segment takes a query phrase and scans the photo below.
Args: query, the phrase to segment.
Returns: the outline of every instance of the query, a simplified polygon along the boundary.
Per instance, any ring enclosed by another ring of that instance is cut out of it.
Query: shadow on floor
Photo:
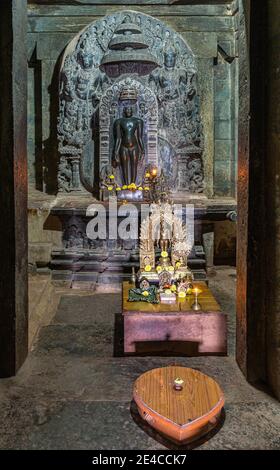
[[[131,415],[134,421],[146,434],[154,439],[159,443],[164,446],[168,449],[173,450],[191,450],[196,448],[200,446],[209,440],[214,436],[220,431],[224,424],[226,415],[223,407],[220,418],[215,428],[210,431],[202,437],[197,440],[192,442],[188,444],[184,444],[180,445],[175,443],[168,439],[162,434],[153,429],[145,420],[143,420],[138,411],[137,406],[134,400],[132,400],[130,409]]]
[[[114,350],[113,357],[127,357],[134,356],[139,357],[152,356],[175,357],[189,357],[212,356],[226,356],[226,354],[212,353],[201,353],[198,351],[199,347],[199,342],[193,341],[174,341],[170,340],[162,341],[140,341],[135,343],[135,353],[124,353],[124,328],[123,317],[121,313],[115,313],[114,336]]]

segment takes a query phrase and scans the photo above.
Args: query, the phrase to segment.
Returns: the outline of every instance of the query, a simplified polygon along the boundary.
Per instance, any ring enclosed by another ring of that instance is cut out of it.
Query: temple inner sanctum
[[[29,175],[31,189],[30,196],[36,212],[39,187],[46,212],[44,224],[55,228],[49,231],[54,243],[42,246],[36,237],[31,248],[36,265],[39,260],[35,257],[41,252],[42,262],[50,266],[53,281],[77,285],[100,283],[118,284],[123,280],[129,279],[132,269],[136,269],[139,258],[138,235],[127,240],[88,239],[86,228],[88,223],[87,208],[93,201],[101,201],[106,211],[104,223],[108,223],[108,200],[113,197],[120,203],[131,202],[138,204],[140,226],[141,203],[150,203],[163,192],[168,192],[170,200],[181,205],[194,204],[195,230],[195,241],[188,261],[197,279],[207,279],[207,269],[211,269],[215,258],[221,263],[234,263],[236,238],[231,216],[236,208],[237,134],[237,45],[234,26],[237,10],[226,17],[226,23],[219,32],[205,32],[183,31],[179,23],[176,31],[176,21],[169,23],[138,10],[123,9],[90,22],[67,43],[57,63],[58,73],[53,75],[55,61],[47,56],[39,60],[43,65],[46,61],[52,83],[47,90],[59,90],[58,95],[44,94],[43,110],[50,113],[45,132],[52,134],[39,149],[32,138],[39,124],[31,118],[28,129],[30,158]],[[32,55],[29,69],[35,86],[37,79],[37,62]],[[58,125],[54,126],[51,103],[56,100]],[[29,103],[36,101],[36,86],[30,88]],[[61,44],[62,34],[52,33],[56,38],[56,48]],[[33,220],[35,232],[41,222],[35,215]],[[117,212],[118,225],[123,220]],[[33,32],[29,40],[36,39]]]
[[[280,367],[279,344],[279,141],[279,22],[280,8],[277,1],[228,0],[2,0],[0,8],[0,166],[2,223],[0,347],[0,449],[177,450],[206,449],[280,449],[279,430]]]

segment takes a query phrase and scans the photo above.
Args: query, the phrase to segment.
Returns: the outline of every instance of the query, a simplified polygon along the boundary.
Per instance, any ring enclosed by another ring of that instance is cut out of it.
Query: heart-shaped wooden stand
[[[151,426],[171,440],[177,443],[190,443],[204,435],[214,428],[218,423],[221,412],[224,405],[224,396],[218,384],[210,377],[196,370],[179,366],[170,366],[151,370],[141,375],[136,381],[134,385],[133,397],[136,403],[141,417],[148,422]]]

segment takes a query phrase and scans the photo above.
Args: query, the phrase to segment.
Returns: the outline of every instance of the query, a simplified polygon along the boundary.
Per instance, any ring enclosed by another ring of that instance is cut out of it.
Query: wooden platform
[[[163,434],[168,438],[178,443],[191,442],[201,437],[210,431],[217,425],[224,403],[224,396],[219,386],[213,379],[198,371],[180,366],[170,366],[151,370],[141,375],[134,384],[133,397],[136,403],[141,417],[149,423],[154,428]],[[182,390],[178,391],[174,389],[174,379],[181,378],[184,382]]]
[[[190,353],[186,352],[186,355],[216,354],[223,355],[227,355],[227,321],[226,314],[222,312],[220,307],[207,285],[203,282],[195,282],[194,286],[199,288],[202,292],[199,296],[199,302],[202,308],[201,312],[194,312],[191,307],[195,297],[189,296],[182,300],[177,300],[176,304],[151,304],[144,302],[128,302],[128,292],[131,285],[127,282],[123,282],[123,306],[124,328],[124,351],[127,353],[141,353],[145,350],[148,354],[149,348],[149,344],[154,347],[155,343],[164,342],[189,342],[193,347],[189,349]]]

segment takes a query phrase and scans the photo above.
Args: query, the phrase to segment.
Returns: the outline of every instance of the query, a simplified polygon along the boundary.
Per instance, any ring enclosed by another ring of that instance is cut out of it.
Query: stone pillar
[[[208,197],[213,197],[213,173],[214,151],[214,127],[213,123],[214,109],[214,98],[213,65],[213,58],[197,58],[198,74],[198,80],[199,90],[203,90],[203,93],[199,91],[200,95],[201,117],[204,128],[205,144],[205,149],[208,150],[203,152],[204,179],[206,184],[205,193]]]
[[[240,0],[239,63],[239,140],[238,173],[237,248],[237,361],[242,371],[249,381],[253,382],[266,380],[266,355],[265,332],[266,325],[265,310],[265,266],[267,262],[266,253],[266,241],[270,235],[265,236],[265,203],[264,198],[265,178],[265,118],[266,46],[266,2],[251,2],[247,0]]]
[[[27,130],[27,70],[26,27],[27,19],[26,0],[2,0],[0,7],[0,103],[0,194],[1,226],[0,237],[1,241],[0,284],[0,377],[6,377],[14,375],[25,360],[28,349],[28,296],[27,273],[28,269],[27,250]]]
[[[214,267],[214,231],[212,230],[213,231],[208,231],[202,235],[203,243],[203,245],[205,253],[207,272],[208,274],[212,274],[215,272]]]
[[[266,254],[266,260],[265,264],[266,270],[266,316],[267,320],[266,333],[266,355],[267,375],[268,381],[275,395],[280,399],[280,105],[279,101],[280,87],[280,50],[279,46],[280,28],[280,1],[268,0],[268,40],[266,43],[266,51],[268,59],[266,71],[267,77],[267,111],[265,115],[267,124],[266,141],[267,145],[266,160],[266,183],[265,187],[266,215],[266,233],[267,235],[265,244]]]

